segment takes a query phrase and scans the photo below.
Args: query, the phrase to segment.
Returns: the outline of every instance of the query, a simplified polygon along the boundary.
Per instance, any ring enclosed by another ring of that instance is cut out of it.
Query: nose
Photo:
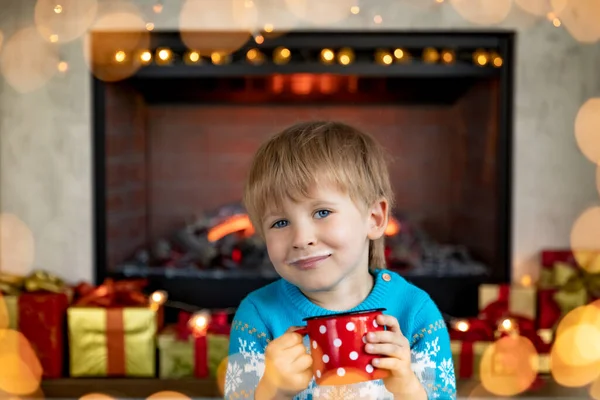
[[[314,231],[311,227],[306,224],[301,225],[303,226],[296,225],[294,230],[293,245],[294,249],[304,249],[310,246],[314,246],[317,242]]]

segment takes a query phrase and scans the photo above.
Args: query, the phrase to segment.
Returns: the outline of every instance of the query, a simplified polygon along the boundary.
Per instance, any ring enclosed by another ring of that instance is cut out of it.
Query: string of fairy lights
[[[407,64],[416,60],[425,64],[437,64],[452,65],[458,61],[469,62],[480,67],[492,67],[499,68],[503,66],[504,60],[496,50],[478,49],[471,51],[466,50],[458,52],[453,49],[440,49],[428,47],[421,50],[417,49],[413,51],[401,48],[389,49],[376,49],[371,52],[371,57],[362,57],[370,62],[385,66],[396,64]],[[187,65],[200,65],[208,62],[214,65],[226,65],[232,63],[235,54],[222,51],[201,52],[196,50],[190,49],[180,53],[166,47],[161,47],[154,50],[147,49],[139,51],[134,54],[128,54],[122,50],[116,51],[114,55],[114,63],[119,64],[136,61],[145,66],[149,65],[168,66],[180,63]],[[278,65],[283,65],[291,63],[295,56],[302,57],[303,63],[307,61],[306,55],[297,53],[286,47],[278,47],[274,49],[267,49],[251,48],[245,51],[245,55],[240,60],[252,65],[261,65],[268,62]],[[345,66],[355,63],[357,56],[354,49],[347,47],[338,49],[324,48],[316,53],[314,59],[308,59],[325,65],[340,65]],[[138,59],[132,61],[132,57]]]
[[[172,49],[165,48],[140,50],[130,54],[122,50],[117,50],[112,60],[117,64],[136,62],[143,66],[150,65],[168,66],[182,62],[188,65],[206,64],[221,65],[243,62],[253,65],[261,65],[267,63],[282,65],[292,62],[296,59],[295,50],[282,47],[267,51],[261,47],[265,42],[265,37],[276,31],[274,24],[267,21],[261,25],[259,33],[255,33],[252,39],[257,47],[245,50],[242,56],[228,52],[215,50],[208,53],[189,48],[184,54],[179,54]],[[390,49],[373,49],[369,62],[381,65],[407,64],[413,62],[449,65],[469,62],[476,66],[500,68],[504,65],[504,61],[497,51],[490,49],[471,49],[470,54],[460,53],[455,49],[434,48],[414,49],[394,48]],[[315,59],[303,61],[319,62],[325,65],[350,65],[358,62],[363,63],[367,60],[363,57],[357,57],[355,49],[347,48],[322,48]],[[155,0],[148,5],[150,13],[145,19],[145,27],[147,31],[154,31],[160,17],[169,5],[162,0]],[[368,18],[376,25],[384,24],[385,14],[375,9],[369,12]],[[557,28],[563,25],[556,12],[548,11],[544,16],[547,21]],[[348,9],[351,15],[365,17],[365,12],[358,1]],[[63,4],[57,2],[52,5],[54,14],[61,15],[70,11]],[[63,43],[63,38],[58,33],[51,33],[47,39],[50,43]],[[69,63],[61,59],[57,66],[58,71],[63,73],[69,70]],[[243,0],[243,7],[250,9],[256,7],[255,0]],[[441,5],[450,2],[447,0],[430,0],[433,4]]]

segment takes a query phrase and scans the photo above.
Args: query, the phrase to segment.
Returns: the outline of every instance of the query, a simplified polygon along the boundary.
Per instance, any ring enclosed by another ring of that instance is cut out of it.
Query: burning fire
[[[247,214],[239,214],[231,217],[211,228],[208,233],[208,240],[211,242],[215,242],[224,237],[232,233],[239,232],[243,232],[244,237],[249,237],[256,233]]]

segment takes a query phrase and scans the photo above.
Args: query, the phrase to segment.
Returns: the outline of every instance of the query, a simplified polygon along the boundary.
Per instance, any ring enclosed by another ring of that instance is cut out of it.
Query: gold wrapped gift
[[[70,355],[70,373],[72,377],[95,376],[120,376],[151,377],[155,376],[155,357],[157,322],[157,312],[149,307],[69,307],[68,312],[68,320]]]

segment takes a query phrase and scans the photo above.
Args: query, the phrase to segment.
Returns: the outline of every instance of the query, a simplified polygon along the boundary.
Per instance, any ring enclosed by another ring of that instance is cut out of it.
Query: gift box
[[[458,379],[479,379],[479,367],[481,363],[481,358],[486,349],[491,346],[494,342],[482,341],[456,341],[452,340],[451,345],[452,357],[454,362],[455,374]]]
[[[159,345],[159,372],[161,377],[168,378],[191,377],[203,378],[208,377],[216,378],[218,367],[228,354],[230,326],[228,322],[228,316],[226,311],[216,311],[207,316],[207,325],[199,329],[190,323],[195,317],[192,313],[181,311],[179,317],[177,325],[167,327],[160,333],[158,341]]]
[[[36,271],[27,277],[19,277],[2,274],[0,280],[3,284],[2,291],[14,294],[2,297],[7,308],[8,321],[7,328],[20,331],[31,345],[39,360],[43,370],[43,379],[63,377],[64,355],[64,328],[66,311],[71,298],[70,289],[58,278],[43,271]]]
[[[537,295],[536,288],[532,287],[526,287],[504,284],[483,284],[479,286],[479,311],[482,312],[493,303],[502,303],[502,308],[506,308],[511,315],[518,315],[530,319],[535,319],[537,314]]]
[[[578,307],[585,305],[594,300],[600,298],[600,274],[597,267],[600,253],[579,253],[577,260],[571,251],[562,251],[548,250],[541,253],[541,270],[538,293],[539,303],[539,317],[538,324],[540,329],[553,329],[561,318],[569,312]]]
[[[185,340],[180,339],[175,324],[167,327],[159,333],[158,338],[159,360],[159,374],[160,378],[175,378],[194,377],[203,378],[207,375],[212,378],[216,378],[218,366],[228,356],[229,336],[218,334],[207,333],[206,338],[206,358],[202,358],[203,352],[196,352],[196,338],[192,336]],[[197,368],[203,363],[205,367]],[[203,372],[207,370],[207,374]]]
[[[145,285],[146,281],[113,281],[109,279],[97,288],[78,288],[80,298],[67,310],[68,322],[68,334],[70,353],[70,376],[75,377],[154,377],[156,365],[156,335],[161,317],[160,309],[151,304],[141,290]]]
[[[518,315],[511,315],[505,307],[502,313],[485,313],[476,318],[453,321],[449,327],[451,346],[456,375],[460,378],[467,379],[478,379],[481,360],[485,352],[499,338],[511,335],[519,335],[528,339],[535,348],[538,355],[538,373],[543,374],[550,372],[549,357],[551,345],[546,339],[538,334],[535,327],[535,321]],[[499,301],[486,306],[486,309],[496,309],[501,310],[502,306],[507,307],[507,303]]]

